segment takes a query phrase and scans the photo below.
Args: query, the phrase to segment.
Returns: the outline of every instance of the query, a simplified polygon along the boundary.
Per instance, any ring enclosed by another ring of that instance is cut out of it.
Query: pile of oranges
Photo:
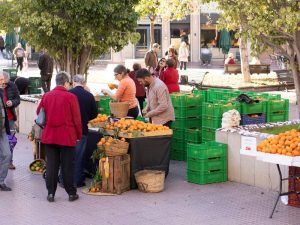
[[[114,144],[118,144],[118,142],[124,142],[126,141],[125,138],[117,139],[110,137],[103,137],[97,144],[98,147],[102,147],[109,146],[113,143]]]
[[[161,125],[147,123],[141,122],[143,121],[131,120],[126,120],[123,118],[118,121],[107,125],[106,126],[105,128],[108,130],[113,130],[117,129],[121,132],[124,132],[131,133],[135,131],[147,132],[156,131],[161,131],[168,130],[171,128]]]
[[[299,146],[300,140],[300,132],[294,129],[293,130],[287,131],[283,133],[281,133],[277,135],[267,139],[261,142],[257,147],[257,151],[268,153],[276,154],[280,154],[288,156],[300,156],[300,144]]]
[[[106,122],[108,119],[110,117],[104,114],[98,114],[98,115],[95,119],[88,121],[92,124],[96,124],[100,122]]]

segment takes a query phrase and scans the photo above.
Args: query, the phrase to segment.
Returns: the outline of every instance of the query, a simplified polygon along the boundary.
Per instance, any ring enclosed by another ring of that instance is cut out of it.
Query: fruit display
[[[107,136],[102,138],[101,138],[99,142],[97,144],[98,147],[109,146],[113,144],[118,144],[122,143],[126,141],[125,138],[117,139],[110,136],[109,137]]]
[[[156,124],[146,123],[142,121],[132,120],[127,120],[123,118],[118,121],[106,125],[105,128],[108,133],[108,134],[113,135],[117,133],[119,137],[132,137],[147,136],[166,135],[170,135],[172,134],[172,130],[168,127],[161,125]]]
[[[89,121],[90,128],[91,127],[104,127],[106,122],[108,121],[109,116],[104,114],[98,114],[98,116],[94,119]]]
[[[41,160],[35,160],[34,162],[30,164],[30,171],[33,172],[43,173],[43,172],[45,169],[45,162]]]
[[[287,131],[271,137],[265,140],[258,144],[257,149],[257,151],[267,153],[275,154],[279,154],[289,156],[300,156],[300,131],[296,130],[297,129],[293,129],[288,131]]]

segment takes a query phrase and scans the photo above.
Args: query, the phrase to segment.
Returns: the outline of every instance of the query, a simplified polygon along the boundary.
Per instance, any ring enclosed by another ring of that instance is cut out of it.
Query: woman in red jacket
[[[69,195],[69,201],[73,201],[79,198],[76,192],[76,189],[74,185],[73,179],[75,147],[77,141],[81,139],[82,135],[82,128],[79,104],[77,98],[74,94],[68,92],[70,85],[68,73],[62,72],[56,75],[56,87],[51,91],[46,93],[43,97],[37,109],[37,115],[43,107],[46,119],[45,127],[42,134],[42,142],[45,146],[47,162],[46,163],[47,172],[46,179],[46,186],[48,190],[47,200],[53,203],[57,185],[59,167],[61,166],[65,190]]]
[[[177,69],[173,66],[175,66],[175,63],[173,59],[169,59],[166,61],[167,69],[164,71],[163,71],[160,77],[161,80],[165,83],[168,88],[170,94],[174,92],[179,92],[180,90],[178,82],[179,78],[179,75]]]

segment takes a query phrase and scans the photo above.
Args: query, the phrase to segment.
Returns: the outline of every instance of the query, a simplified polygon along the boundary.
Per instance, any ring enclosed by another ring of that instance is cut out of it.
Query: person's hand
[[[109,82],[108,87],[112,90],[116,88],[117,90],[118,86],[118,85],[110,83]]]
[[[8,100],[6,103],[7,108],[8,107],[11,107],[13,105],[11,100]]]
[[[147,114],[148,111],[145,107],[142,111],[143,116],[144,115]]]
[[[110,90],[106,89],[102,89],[101,92],[105,95],[111,95],[112,94]]]
[[[144,116],[144,118],[150,118],[148,113],[147,112]]]

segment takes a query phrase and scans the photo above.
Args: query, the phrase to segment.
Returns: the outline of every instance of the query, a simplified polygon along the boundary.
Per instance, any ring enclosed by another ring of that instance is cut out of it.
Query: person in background
[[[129,104],[129,108],[127,116],[132,117],[136,119],[139,113],[139,110],[136,99],[136,87],[134,81],[128,76],[128,72],[125,66],[121,65],[117,65],[114,70],[114,74],[116,81],[117,79],[120,83],[118,86],[116,94],[112,94],[110,90],[106,89],[102,89],[102,93],[108,95],[113,99],[122,102],[128,102]]]
[[[21,43],[18,43],[14,50],[13,49],[13,53],[17,60],[17,65],[16,70],[17,68],[17,71],[20,66],[20,71],[22,71],[23,67],[23,63],[25,55],[25,50],[22,48]]]
[[[142,84],[140,84],[136,78],[136,70],[137,72],[140,68],[141,70],[141,65],[138,63],[134,63],[133,66],[133,71],[130,71],[129,73],[129,77],[134,80],[136,88],[136,97],[138,100],[141,111],[143,109],[143,105],[146,97],[145,88]]]
[[[76,96],[68,91],[70,87],[69,75],[65,72],[61,72],[56,75],[56,87],[51,91],[43,95],[43,96],[37,110],[38,115],[43,107],[45,113],[46,123],[42,135],[42,142],[45,146],[46,152],[46,166],[47,170],[46,181],[46,186],[48,191],[47,200],[53,203],[57,187],[58,175],[60,165],[61,165],[62,175],[65,189],[69,196],[69,201],[74,201],[79,198],[74,183],[74,161],[75,151],[74,149],[77,143],[82,137],[82,130],[80,110],[78,101]]]
[[[250,63],[248,64],[253,65],[260,65],[261,63],[258,57],[254,56],[253,58],[252,56],[252,59]]]
[[[150,118],[151,123],[156,124],[161,124],[170,127],[172,123],[175,119],[174,113],[174,109],[172,104],[167,86],[158,78],[152,75],[148,70],[144,69],[139,69],[136,73],[137,80],[146,87],[147,105],[142,111],[145,118]]]
[[[29,94],[29,90],[28,89],[30,82],[28,78],[20,77],[19,76],[17,77],[10,78],[11,81],[14,82],[18,89],[20,95],[25,95]]]
[[[229,53],[227,58],[225,59],[225,63],[223,64],[235,64],[234,56],[233,53]]]
[[[3,92],[3,99],[5,104],[7,115],[8,120],[9,122],[9,126],[10,130],[14,130],[15,128],[15,122],[17,119],[16,108],[20,103],[20,97],[18,89],[16,85],[11,81],[10,82],[9,75],[6,73],[2,73],[4,74],[0,74],[0,84],[2,88]],[[12,155],[11,160],[9,165],[9,169],[13,169],[17,168],[13,165],[13,152],[11,153]]]
[[[169,59],[166,61],[167,69],[164,71],[163,71],[160,77],[160,78],[166,85],[170,94],[174,92],[180,92],[179,83],[178,85],[179,76],[178,71],[175,67],[174,69],[174,64],[175,64],[173,59]]]
[[[161,58],[158,63],[158,65],[154,72],[154,76],[158,77],[158,78],[160,77],[162,72],[166,69],[167,65],[166,67],[166,60],[165,58]]]
[[[97,107],[94,96],[89,92],[84,89],[85,80],[83,75],[73,75],[73,88],[69,92],[73,94],[77,97],[79,104],[81,117],[82,129],[82,137],[77,143],[75,149],[75,155],[74,182],[77,187],[85,186],[85,176],[83,171],[84,165],[84,160],[86,145],[87,143],[88,127],[87,125],[89,121],[97,117]]]
[[[10,133],[9,123],[5,107],[6,108],[3,96],[3,89],[5,88],[3,85],[3,76],[1,76],[0,85],[0,137],[0,156],[1,154],[0,161],[0,191],[11,191],[11,188],[6,185],[4,181],[7,176],[8,172],[8,168],[11,161],[11,154],[8,140],[7,135],[11,134]]]
[[[151,73],[153,73],[158,64],[158,54],[160,50],[160,45],[158,43],[154,43],[152,46],[152,49],[147,52],[144,58],[145,63],[146,67],[150,72]]]
[[[181,44],[179,50],[179,54],[178,59],[180,63],[180,69],[181,71],[183,67],[185,71],[186,69],[189,55],[189,51],[187,47],[186,42],[181,42]]]
[[[173,48],[169,48],[168,52],[168,56],[167,59],[173,59],[174,63],[174,67],[176,70],[177,66],[178,60],[176,53],[175,55],[175,49]]]
[[[3,51],[5,47],[5,43],[3,38],[0,34],[0,50],[2,54],[3,52]]]
[[[38,66],[40,70],[40,72],[42,84],[43,91],[46,93],[46,92],[50,91],[52,75],[53,73],[53,65],[54,65],[52,57],[49,55],[47,50],[45,48],[39,58],[38,62]]]
[[[172,49],[173,49],[176,56],[178,56],[178,53],[176,49],[174,44],[171,44],[168,48],[168,49],[165,53],[166,58],[167,57],[169,53],[169,49]]]

